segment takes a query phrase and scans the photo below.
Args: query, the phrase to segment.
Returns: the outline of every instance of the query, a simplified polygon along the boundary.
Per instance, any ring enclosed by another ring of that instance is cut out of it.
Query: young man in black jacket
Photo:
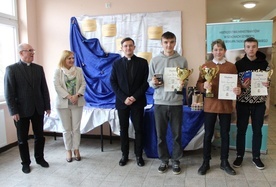
[[[266,107],[266,102],[267,96],[264,95],[260,96],[251,96],[251,79],[247,79],[244,75],[255,71],[268,71],[269,69],[268,63],[266,60],[266,55],[258,50],[258,41],[254,38],[250,37],[245,40],[244,43],[245,56],[241,59],[235,63],[238,73],[238,77],[242,84],[242,90],[241,94],[237,98],[236,106],[237,116],[237,135],[236,139],[237,157],[233,164],[234,167],[240,167],[242,163],[245,151],[246,132],[249,122],[249,118],[251,115],[251,122],[253,134],[252,141],[252,154],[253,158],[252,161],[258,169],[263,169],[265,167],[260,158],[260,152],[262,141],[262,129]],[[267,87],[270,85],[268,81],[261,84]]]

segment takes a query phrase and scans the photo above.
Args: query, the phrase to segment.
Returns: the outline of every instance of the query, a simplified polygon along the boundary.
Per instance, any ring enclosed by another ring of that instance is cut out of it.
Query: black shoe
[[[181,173],[181,169],[179,165],[180,164],[175,164],[172,166],[173,172],[173,174],[177,175]]]
[[[126,164],[128,161],[128,157],[124,156],[123,155],[119,162],[119,165],[122,166],[126,165]]]
[[[240,168],[243,160],[243,157],[239,156],[238,155],[236,159],[233,163],[233,167],[238,168],[239,166]]]
[[[227,174],[232,175],[236,175],[236,174],[235,170],[231,167],[228,161],[229,160],[222,160],[221,163],[220,168],[226,172]]]
[[[77,161],[81,161],[81,157],[79,156],[80,157],[75,157],[76,162]]]
[[[264,164],[262,162],[259,157],[256,157],[255,159],[254,157],[252,161],[253,163],[256,167],[257,169],[262,170],[265,168]]]
[[[49,166],[48,162],[47,162],[43,159],[44,160],[37,161],[37,165],[38,164],[45,168],[48,168]]]
[[[30,166],[28,165],[23,165],[22,167],[22,171],[26,174],[30,173],[31,169],[30,171]]]
[[[164,162],[162,162],[158,169],[159,174],[160,173],[163,173],[167,171],[168,167],[168,164]]]
[[[201,175],[205,175],[210,168],[209,161],[204,161],[200,168],[198,170],[198,174]]]
[[[136,157],[137,165],[141,167],[145,165],[145,163],[142,157]]]

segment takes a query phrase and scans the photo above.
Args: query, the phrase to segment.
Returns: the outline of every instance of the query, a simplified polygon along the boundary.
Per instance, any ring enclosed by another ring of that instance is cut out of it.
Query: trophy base
[[[206,93],[206,97],[209,98],[215,97],[214,96],[214,94],[212,93]]]
[[[180,91],[176,89],[175,88],[174,93],[182,95],[183,93],[182,89],[181,91]]]

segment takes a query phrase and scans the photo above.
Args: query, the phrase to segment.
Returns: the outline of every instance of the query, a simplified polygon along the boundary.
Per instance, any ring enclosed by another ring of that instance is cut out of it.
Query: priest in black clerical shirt
[[[121,48],[124,53],[124,57],[121,58],[113,63],[113,65],[110,80],[112,88],[116,96],[116,101],[115,105],[118,112],[119,119],[120,125],[120,133],[121,145],[122,157],[119,162],[119,166],[123,166],[127,164],[129,157],[129,137],[128,133],[129,123],[129,118],[131,119],[134,127],[135,133],[134,148],[134,152],[136,156],[137,166],[144,166],[143,153],[143,120],[144,108],[147,103],[145,94],[149,86],[147,80],[149,71],[148,66],[147,60],[141,58],[134,55],[135,45],[134,40],[130,38],[124,38],[121,42]]]
[[[51,111],[50,102],[50,98],[47,84],[44,72],[43,67],[33,62],[35,51],[30,44],[23,43],[18,46],[18,50],[20,57],[20,61],[16,63],[6,67],[6,71],[4,81],[4,85],[5,97],[10,114],[12,116],[17,132],[18,145],[21,159],[22,171],[27,174],[31,172],[30,166],[31,162],[28,143],[30,122],[31,122],[34,135],[34,155],[36,163],[46,168],[50,165],[44,160],[44,150],[45,140],[43,132],[44,114],[49,116]]]

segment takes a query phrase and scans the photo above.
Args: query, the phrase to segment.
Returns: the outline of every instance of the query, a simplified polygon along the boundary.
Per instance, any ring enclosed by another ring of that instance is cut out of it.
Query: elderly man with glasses
[[[30,121],[31,121],[34,137],[34,155],[36,163],[46,168],[50,165],[44,160],[44,149],[45,139],[43,133],[43,125],[44,113],[50,116],[50,100],[48,88],[45,77],[43,67],[33,62],[35,51],[30,44],[23,43],[18,46],[18,49],[20,57],[20,61],[7,67],[4,80],[4,89],[5,97],[9,110],[10,114],[12,117],[17,130],[17,135],[22,167],[22,171],[25,173],[30,173],[30,162],[31,164],[28,142],[28,136]]]

